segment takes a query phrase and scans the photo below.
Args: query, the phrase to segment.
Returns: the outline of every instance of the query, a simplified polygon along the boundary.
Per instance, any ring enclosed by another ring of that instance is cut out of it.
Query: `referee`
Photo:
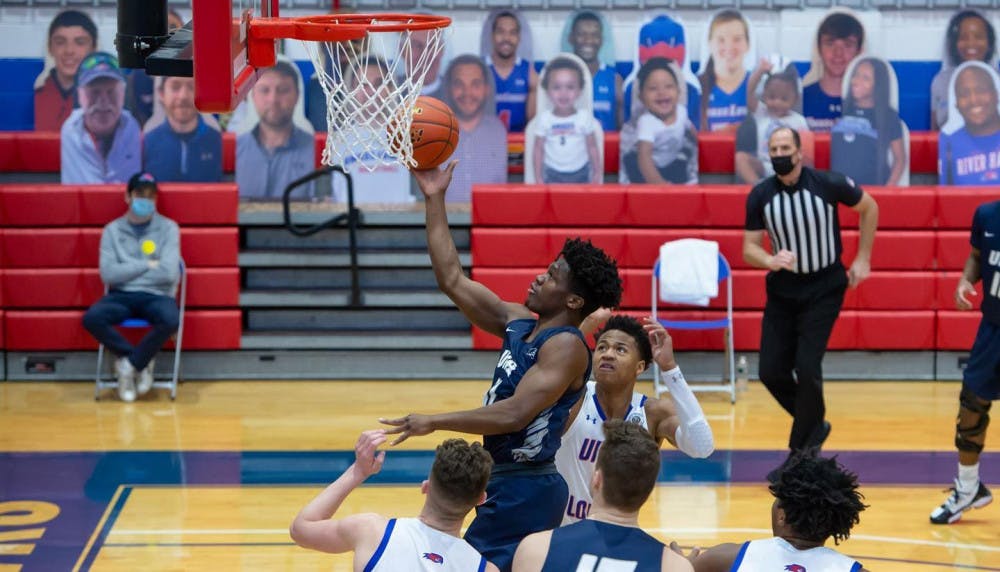
[[[760,181],[751,191],[747,199],[743,259],[752,266],[769,270],[766,281],[767,300],[762,323],[759,371],[761,380],[777,401],[794,418],[788,445],[792,452],[821,446],[830,433],[830,424],[824,420],[825,408],[822,387],[822,361],[829,337],[842,305],[847,286],[855,287],[869,276],[871,253],[878,220],[878,208],[875,200],[846,177],[837,173],[816,171],[803,165],[800,138],[795,130],[782,126],[769,135],[768,148],[775,174]],[[837,203],[844,203],[860,213],[860,239],[857,255],[847,272],[840,261],[842,250]],[[766,231],[775,254],[769,253],[762,245]]]

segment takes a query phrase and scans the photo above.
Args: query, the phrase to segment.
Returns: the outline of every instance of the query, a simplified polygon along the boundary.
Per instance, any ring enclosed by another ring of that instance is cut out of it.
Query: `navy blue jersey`
[[[1000,325],[1000,200],[980,205],[976,210],[973,219],[970,241],[972,246],[980,251],[980,267],[983,291],[983,298],[981,308],[984,319],[996,325]]]
[[[840,116],[842,111],[842,98],[838,96],[834,97],[828,95],[823,91],[818,82],[806,86],[803,90],[803,110],[802,114],[807,120],[810,131],[817,132],[829,132]]]
[[[509,463],[542,463],[552,461],[560,445],[561,437],[570,409],[583,393],[586,384],[582,383],[578,390],[568,390],[551,406],[543,410],[524,428],[513,433],[484,436],[484,447],[491,455],[496,464]],[[530,342],[524,341],[538,322],[533,319],[518,319],[507,323],[503,349],[494,374],[494,382],[484,397],[484,406],[512,397],[524,374],[536,363],[538,354],[544,343],[553,336],[565,332],[570,332],[577,336],[586,347],[583,335],[577,328],[569,326],[544,329]],[[588,348],[588,365],[581,381],[589,380],[591,368]]]
[[[493,74],[496,91],[495,95],[497,116],[503,121],[509,132],[523,132],[527,122],[527,103],[530,87],[530,69],[531,63],[524,59],[519,59],[507,78],[501,78],[498,74],[495,67],[491,62],[489,66]]]
[[[541,572],[559,572],[577,570],[591,570],[618,569],[640,572],[660,572],[665,545],[637,527],[622,526],[593,520],[583,520],[577,523],[562,527],[553,530],[547,555]],[[603,567],[601,561],[605,559],[609,560]]]
[[[616,95],[617,73],[612,66],[602,66],[593,77],[593,115],[601,124],[602,128],[605,132],[618,130],[617,121],[617,106]]]

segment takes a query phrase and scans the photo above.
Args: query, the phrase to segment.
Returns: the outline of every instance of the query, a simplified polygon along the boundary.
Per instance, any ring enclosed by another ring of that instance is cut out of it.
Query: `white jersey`
[[[461,538],[453,536],[430,527],[415,518],[389,519],[385,532],[377,549],[365,567],[363,572],[395,572],[402,571],[441,572],[481,572],[485,570],[486,560],[474,548]]]
[[[555,461],[558,470],[567,483],[569,492],[568,504],[563,516],[562,526],[583,520],[589,513],[592,502],[590,484],[595,468],[598,451],[604,440],[603,425],[606,417],[599,404],[595,393],[596,381],[590,381],[587,385],[581,408],[572,424],[563,436],[561,445],[556,454]],[[644,406],[647,396],[634,391],[629,408],[625,415],[625,420],[648,429]]]
[[[735,572],[777,571],[810,572],[814,571],[833,572],[856,572],[862,569],[861,563],[828,547],[818,547],[806,550],[799,550],[782,538],[775,537],[768,539],[751,541],[744,543],[731,570]]]

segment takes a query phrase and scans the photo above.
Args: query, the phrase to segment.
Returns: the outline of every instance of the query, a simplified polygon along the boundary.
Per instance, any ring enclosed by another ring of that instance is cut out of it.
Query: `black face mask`
[[[793,155],[789,155],[785,156],[771,156],[771,163],[775,173],[781,177],[790,173],[794,170],[795,165],[792,160]]]

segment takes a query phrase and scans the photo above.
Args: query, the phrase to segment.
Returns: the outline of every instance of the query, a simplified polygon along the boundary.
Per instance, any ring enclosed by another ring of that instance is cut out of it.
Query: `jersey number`
[[[590,554],[584,554],[581,557],[575,572],[634,572],[637,568],[639,562],[622,560],[606,557],[602,557]]]
[[[503,379],[498,378],[488,391],[484,397],[483,405],[486,406],[491,404],[495,401],[496,397],[496,393],[503,381]]]

